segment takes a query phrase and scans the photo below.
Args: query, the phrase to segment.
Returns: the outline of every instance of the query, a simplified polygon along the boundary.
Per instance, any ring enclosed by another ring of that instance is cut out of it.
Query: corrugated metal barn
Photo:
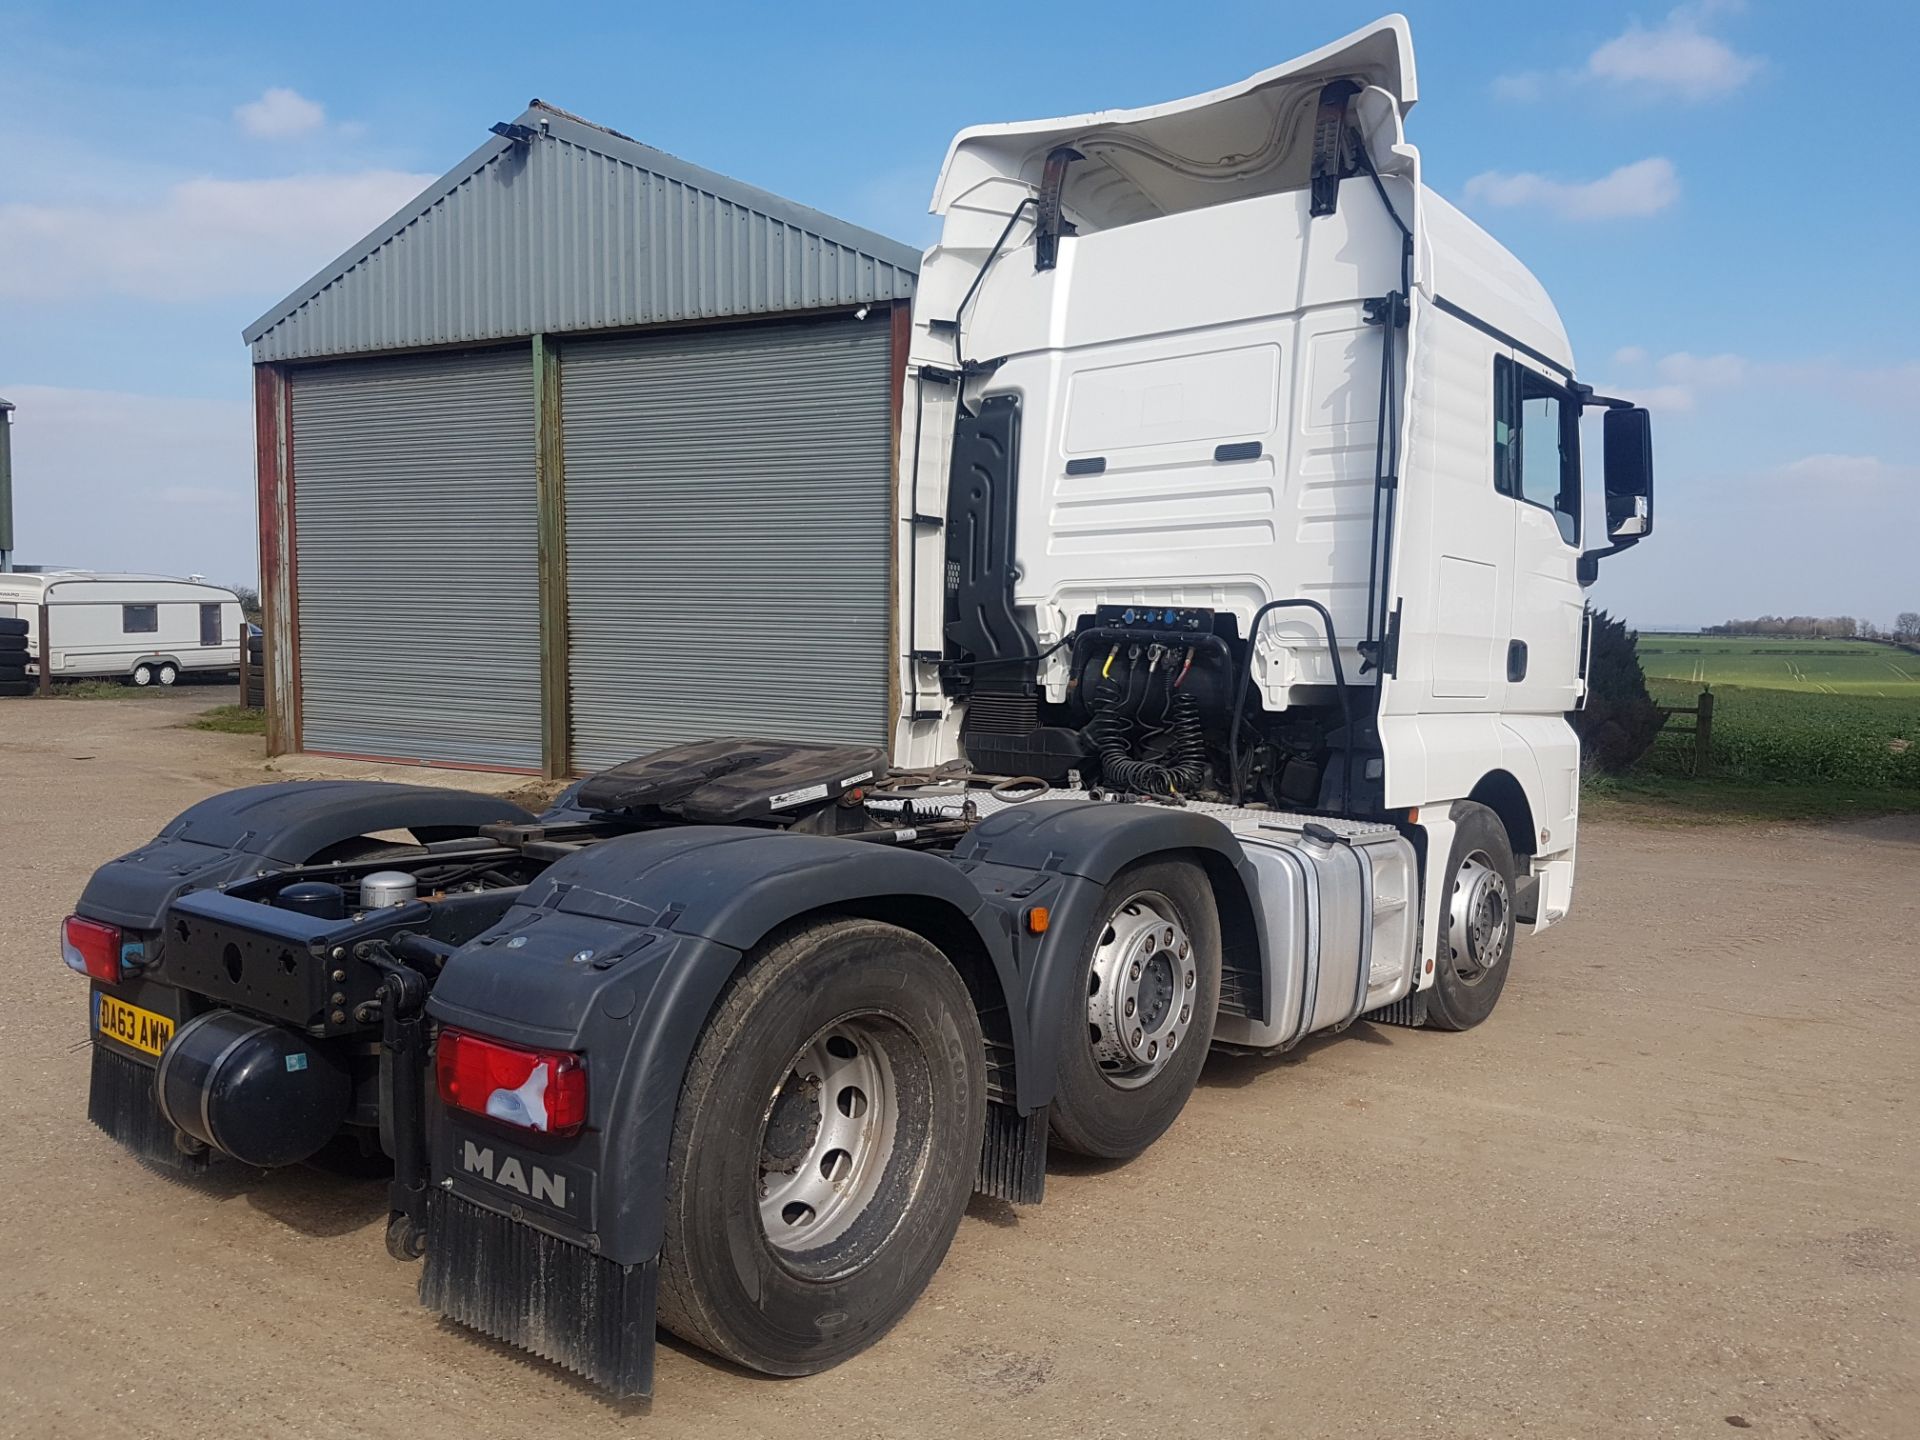
[[[731,734],[884,742],[891,719],[892,474],[909,305],[920,256],[910,248],[698,167],[539,103],[245,331],[254,365],[270,748],[563,775],[593,769],[670,743]]]

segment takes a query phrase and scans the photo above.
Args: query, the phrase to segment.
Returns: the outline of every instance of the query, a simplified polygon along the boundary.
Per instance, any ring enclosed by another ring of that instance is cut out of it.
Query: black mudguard
[[[1005,909],[1015,934],[1024,909],[1041,904],[1050,910],[1048,929],[1023,959],[1023,997],[1031,1031],[1019,1065],[1019,1109],[1025,1114],[1051,1102],[1056,1088],[1060,1027],[1055,1017],[1084,1005],[1079,970],[1084,945],[1108,885],[1125,867],[1155,855],[1178,851],[1197,854],[1205,865],[1221,906],[1228,965],[1249,964],[1236,946],[1234,918],[1249,909],[1254,885],[1243,851],[1229,829],[1216,819],[1189,809],[1142,803],[1042,800],[998,812],[970,831],[953,851],[955,865],[970,875],[992,905]],[[1257,986],[1260,961],[1255,940],[1249,968]]]
[[[77,913],[140,932],[158,929],[167,906],[183,892],[212,887],[269,870],[302,863],[329,846],[365,834],[390,829],[469,829],[499,821],[531,821],[529,813],[502,798],[449,789],[371,781],[278,782],[225,792],[193,806],[169,823],[154,841],[97,869],[80,898]]]
[[[588,1055],[589,1121],[582,1134],[567,1142],[524,1141],[524,1134],[449,1115],[445,1143],[436,1145],[434,1179],[483,1206],[519,1205],[562,1234],[595,1241],[599,1254],[628,1265],[655,1255],[663,1229],[666,1160],[682,1076],[703,1026],[744,955],[773,930],[797,916],[872,899],[909,897],[949,909],[973,928],[1015,1010],[1020,984],[1008,939],[984,910],[981,892],[943,858],[874,844],[732,827],[693,827],[647,833],[600,843],[547,869],[501,922],[449,959],[428,1008],[441,1022],[522,1044],[578,1051]],[[464,1161],[468,1140],[536,1156],[550,1174],[571,1173],[578,1185],[547,1188],[545,1205],[488,1181]],[[568,1204],[550,1204],[556,1188],[565,1188]]]
[[[976,933],[1015,1012],[1019,990],[1010,947],[973,884],[943,859],[875,844],[726,826],[665,830],[603,842],[548,868],[503,920],[448,960],[428,1007],[438,1021],[512,1042],[585,1053],[589,1112],[586,1128],[573,1138],[550,1139],[439,1108],[430,1141],[433,1209],[421,1301],[446,1316],[567,1365],[618,1394],[646,1393],[651,1387],[655,1279],[664,1223],[668,1157],[682,1078],[703,1027],[744,956],[771,931],[797,916],[869,900],[910,898],[950,910]]]

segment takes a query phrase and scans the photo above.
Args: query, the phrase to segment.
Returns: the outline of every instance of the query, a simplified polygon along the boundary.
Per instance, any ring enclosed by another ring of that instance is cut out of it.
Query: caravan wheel
[[[154,670],[149,664],[141,663],[134,668],[131,679],[136,686],[145,687],[151,685],[154,679]]]
[[[159,684],[163,686],[172,686],[176,682],[179,672],[177,666],[169,662],[164,662],[157,667],[156,678]]]

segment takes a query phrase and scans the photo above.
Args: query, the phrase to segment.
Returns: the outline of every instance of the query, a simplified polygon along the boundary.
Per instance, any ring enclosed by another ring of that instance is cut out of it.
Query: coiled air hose
[[[1173,664],[1162,670],[1157,656],[1149,662],[1138,700],[1133,696],[1134,667],[1130,658],[1124,689],[1110,674],[1112,656],[1093,692],[1092,714],[1085,732],[1099,758],[1102,778],[1113,789],[1152,796],[1175,797],[1194,794],[1206,784],[1210,775],[1199,706],[1192,694],[1178,688]],[[1142,738],[1163,741],[1159,755],[1151,760],[1134,757],[1135,720],[1152,690],[1157,674],[1164,690],[1161,725]]]

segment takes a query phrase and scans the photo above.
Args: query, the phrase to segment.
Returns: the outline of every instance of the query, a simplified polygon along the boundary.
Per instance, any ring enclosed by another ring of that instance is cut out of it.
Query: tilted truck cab
[[[951,1243],[970,1193],[1039,1202],[1050,1145],[1117,1160],[1140,1153],[1173,1125],[1212,1045],[1273,1052],[1362,1019],[1463,1030],[1486,1019],[1503,989],[1517,929],[1562,918],[1572,901],[1586,607],[1594,566],[1652,530],[1647,415],[1582,386],[1554,307],[1526,269],[1428,188],[1402,125],[1418,94],[1406,22],[1394,17],[1242,83],[1169,105],[967,130],[953,143],[933,199],[943,224],[916,298],[899,467],[898,722],[891,752],[752,737],[673,746],[588,778],[540,817],[485,797],[381,784],[277,785],[213,798],[95,876],[62,937],[67,961],[94,981],[93,1121],[156,1166],[290,1165],[343,1152],[391,1160],[389,1249],[423,1263],[421,1300],[440,1313],[571,1367],[618,1394],[650,1389],[655,1322],[727,1359],[774,1375],[816,1372],[870,1345],[908,1310]],[[1604,407],[1604,536],[1589,535],[1579,416]]]

